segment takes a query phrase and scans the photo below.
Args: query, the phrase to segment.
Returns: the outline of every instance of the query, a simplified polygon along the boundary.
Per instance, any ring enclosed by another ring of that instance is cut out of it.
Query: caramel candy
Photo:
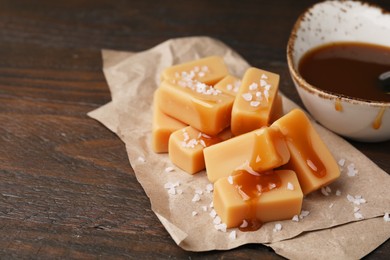
[[[279,79],[279,75],[266,71],[255,68],[249,68],[244,75],[241,86],[236,97],[232,110],[231,128],[233,135],[238,135],[257,129],[261,127],[270,125],[271,112],[275,103],[274,101],[278,92]]]
[[[166,81],[163,81],[160,86],[156,98],[157,103],[161,110],[168,115],[193,127],[208,135],[214,136],[230,125],[231,113],[234,97],[223,93],[206,84],[195,81],[188,81],[184,84],[180,85]]]
[[[229,175],[236,169],[244,169],[257,172],[263,172],[280,166],[284,164],[289,160],[290,156],[284,137],[279,130],[266,127],[235,137],[215,145],[208,147],[204,150],[204,155],[208,179],[212,182]]]
[[[285,135],[288,148],[291,156],[290,160],[283,168],[294,170],[298,177],[302,190],[305,195],[311,192],[329,184],[340,176],[340,171],[337,163],[329,150],[320,137],[303,111],[299,109],[295,109],[290,112],[273,123],[271,127],[277,127]]]
[[[204,148],[212,145],[227,139],[231,137],[230,129],[227,129],[215,137],[209,136],[197,130],[190,126],[183,128],[178,130],[171,134],[169,141],[169,157],[171,162],[188,173],[193,174],[198,172],[204,169],[205,167],[203,152]]]
[[[168,152],[168,146],[169,136],[175,131],[183,128],[187,125],[169,116],[162,112],[157,104],[154,98],[153,110],[152,133],[152,148],[154,152],[159,153],[163,153]],[[155,98],[159,89],[157,89],[154,94]]]
[[[214,183],[213,202],[214,208],[221,219],[227,226],[227,228],[238,227],[244,231],[249,231],[258,229],[262,223],[280,220],[291,219],[295,215],[299,215],[301,211],[303,196],[296,174],[290,170],[278,170],[267,174],[263,174],[259,176],[254,176],[247,172],[243,171],[238,172],[231,176],[220,179]]]
[[[181,81],[192,80],[201,82],[209,85],[213,85],[219,81],[228,74],[228,70],[224,62],[222,57],[216,56],[210,56],[208,57],[173,66],[166,68],[162,73],[162,80],[173,80],[178,82]]]
[[[231,75],[228,75],[214,85],[214,88],[220,90],[224,93],[229,94],[235,97],[238,92],[239,89],[241,84],[241,80]]]

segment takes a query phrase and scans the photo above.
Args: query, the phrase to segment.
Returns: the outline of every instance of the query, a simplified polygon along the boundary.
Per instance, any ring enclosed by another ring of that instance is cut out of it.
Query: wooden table
[[[96,121],[87,117],[86,113],[110,101],[110,93],[102,72],[101,49],[141,51],[173,37],[205,35],[220,39],[234,49],[253,65],[279,73],[281,77],[281,89],[288,97],[301,104],[288,73],[285,51],[289,33],[298,15],[316,1],[170,1],[78,0],[56,1],[36,1],[0,0],[0,258],[140,258],[255,258],[272,259],[281,258],[270,249],[261,245],[247,245],[225,252],[217,251],[200,253],[186,252],[176,245],[151,210],[149,201],[137,180],[127,158],[124,145],[116,136]],[[390,173],[390,142],[371,144],[351,143],[386,171]],[[390,242],[388,241],[366,257],[370,259],[390,257]],[[390,1],[374,1],[390,10]]]

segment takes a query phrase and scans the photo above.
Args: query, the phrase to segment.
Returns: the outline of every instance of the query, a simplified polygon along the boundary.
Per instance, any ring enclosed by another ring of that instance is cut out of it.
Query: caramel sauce
[[[343,111],[343,106],[342,108],[341,100],[340,99],[336,99],[335,102],[335,110],[341,112]]]
[[[381,85],[379,76],[385,72],[390,71],[390,48],[383,46],[365,43],[351,42],[341,42],[339,43],[329,44],[321,46],[310,51],[303,56],[299,64],[299,72],[308,83],[318,88],[334,94],[340,94],[345,96],[354,97],[364,100],[384,102],[390,102],[390,97]]]
[[[380,128],[382,123],[382,119],[385,111],[385,108],[383,107],[379,110],[378,114],[375,119],[372,125],[373,129],[377,129],[376,130]]]
[[[294,146],[299,152],[306,163],[311,172],[316,176],[320,178],[325,176],[327,172],[325,166],[313,147],[313,146],[309,129],[310,129],[310,122],[304,119],[305,118],[300,118],[299,123],[298,121],[295,123],[301,127],[292,127],[288,129],[288,136],[287,140],[288,144]]]
[[[253,231],[257,230],[262,227],[262,222],[256,218],[256,210],[257,198],[263,193],[281,186],[281,181],[280,177],[276,174],[270,173],[268,174],[264,173],[259,176],[255,176],[244,170],[238,170],[234,172],[234,183],[235,187],[239,190],[240,194],[244,193],[246,196],[240,195],[246,198],[245,201],[247,203],[248,211],[248,219],[246,220],[248,223],[247,227],[239,227],[239,230],[246,232],[247,231]]]

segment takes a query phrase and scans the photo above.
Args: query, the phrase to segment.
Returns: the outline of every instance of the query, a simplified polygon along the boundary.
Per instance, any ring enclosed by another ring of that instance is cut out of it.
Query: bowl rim
[[[300,15],[295,22],[289,37],[287,45],[287,62],[289,70],[293,78],[297,82],[296,86],[302,88],[311,94],[314,94],[324,99],[342,101],[353,104],[357,104],[376,107],[381,107],[390,108],[390,102],[382,101],[376,101],[367,99],[363,99],[359,98],[331,92],[318,88],[312,85],[305,80],[300,74],[297,69],[294,65],[294,60],[293,53],[295,41],[297,38],[297,33],[299,29],[302,22],[307,14],[309,14],[312,9],[319,5],[335,1],[324,1],[312,5],[309,7],[302,13]],[[374,4],[361,1],[351,1],[348,0],[344,1],[336,1],[338,2],[345,3],[352,2],[361,4],[366,6],[370,8],[375,8],[379,10],[382,14],[386,15],[390,15],[390,13],[381,7]],[[321,46],[313,46],[313,48]],[[347,41],[339,41],[342,42],[349,42]],[[352,42],[357,42],[355,41],[349,41]]]

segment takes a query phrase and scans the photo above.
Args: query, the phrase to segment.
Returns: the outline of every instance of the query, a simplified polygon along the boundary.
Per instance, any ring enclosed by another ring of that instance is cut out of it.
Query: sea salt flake
[[[176,190],[173,186],[172,188],[168,189],[168,194],[175,195],[176,194]]]
[[[304,219],[303,218],[308,216],[310,213],[309,211],[302,210],[299,216],[300,219]]]
[[[247,159],[243,164],[235,169],[236,170],[244,170],[251,174],[256,176],[260,176],[260,174],[252,169],[253,168],[249,165],[249,161]]]
[[[325,187],[321,187],[321,193],[325,196],[329,196],[329,194],[326,190]]]
[[[220,217],[218,216],[216,216],[213,221],[214,224],[217,225],[222,223],[220,222],[222,222]]]
[[[299,216],[298,215],[294,215],[292,219],[292,221],[297,222],[299,222]]]
[[[389,214],[388,212],[384,214],[383,218],[385,222],[390,222],[390,212]]]
[[[263,79],[260,80],[260,85],[261,87],[265,87],[268,83]]]
[[[273,232],[278,232],[282,230],[282,225],[279,223],[275,224],[275,225],[273,229]]]
[[[207,210],[207,206],[202,206],[202,209],[205,213]]]
[[[240,228],[244,228],[248,226],[248,222],[244,219],[242,225],[241,223]]]
[[[215,218],[217,215],[216,211],[214,209],[210,211],[209,215],[213,218]]]
[[[260,156],[258,154],[256,158],[256,163],[260,162],[261,160]]]
[[[136,159],[140,162],[146,162],[146,159],[144,157],[140,156]]]
[[[230,232],[229,235],[229,239],[234,240],[235,240],[237,235],[235,230],[234,230]]]
[[[198,213],[196,211],[192,211],[192,215],[193,217],[197,215]]]
[[[205,76],[205,72],[202,71],[198,73],[198,77],[204,77]]]
[[[268,79],[268,76],[264,74],[262,74],[261,77],[261,79]]]
[[[341,195],[341,191],[340,190],[336,190],[336,196],[340,196]]]
[[[340,166],[344,166],[345,165],[345,161],[347,160],[344,159],[340,159],[338,162],[338,163]]]
[[[233,177],[232,176],[228,176],[227,181],[228,179],[229,184],[233,184]]]
[[[359,212],[355,212],[354,215],[355,218],[358,219],[364,219],[363,215]]]
[[[213,189],[213,185],[214,184],[210,183],[206,185],[206,192],[210,193],[211,192],[212,192],[214,188]]]
[[[169,166],[170,167],[166,167],[164,171],[167,173],[171,172],[175,170],[173,167]]]
[[[307,161],[307,165],[314,171],[317,171],[317,167],[315,165],[312,161],[308,159]]]
[[[276,188],[276,184],[274,183],[269,183],[268,186],[269,189],[271,190],[275,188]]]
[[[209,206],[211,208],[215,207],[213,206],[213,202],[212,200]]]
[[[196,202],[200,201],[200,195],[199,194],[195,194],[193,198],[192,197],[192,202]]]
[[[242,96],[244,100],[249,102],[250,101],[252,100],[252,94],[250,93],[245,93],[243,94],[242,95]]]
[[[241,186],[237,186],[238,191],[244,201],[246,201],[250,199],[250,198],[245,192],[241,190]]]
[[[200,189],[196,189],[195,192],[197,194],[202,195],[203,193],[204,192]]]
[[[331,203],[329,206],[329,208],[332,208],[334,205],[334,203]]]
[[[254,107],[258,107],[260,105],[260,101],[251,101],[250,104],[250,106]]]
[[[287,189],[290,190],[294,190],[294,185],[290,182],[288,182],[287,185]]]
[[[226,85],[226,89],[230,91],[234,88],[233,87],[231,84],[227,84],[229,85]]]
[[[224,223],[220,223],[222,224],[214,225],[214,227],[219,231],[226,232],[227,228],[227,225]]]
[[[257,83],[253,83],[249,85],[249,90],[256,90],[258,88],[258,84]]]

